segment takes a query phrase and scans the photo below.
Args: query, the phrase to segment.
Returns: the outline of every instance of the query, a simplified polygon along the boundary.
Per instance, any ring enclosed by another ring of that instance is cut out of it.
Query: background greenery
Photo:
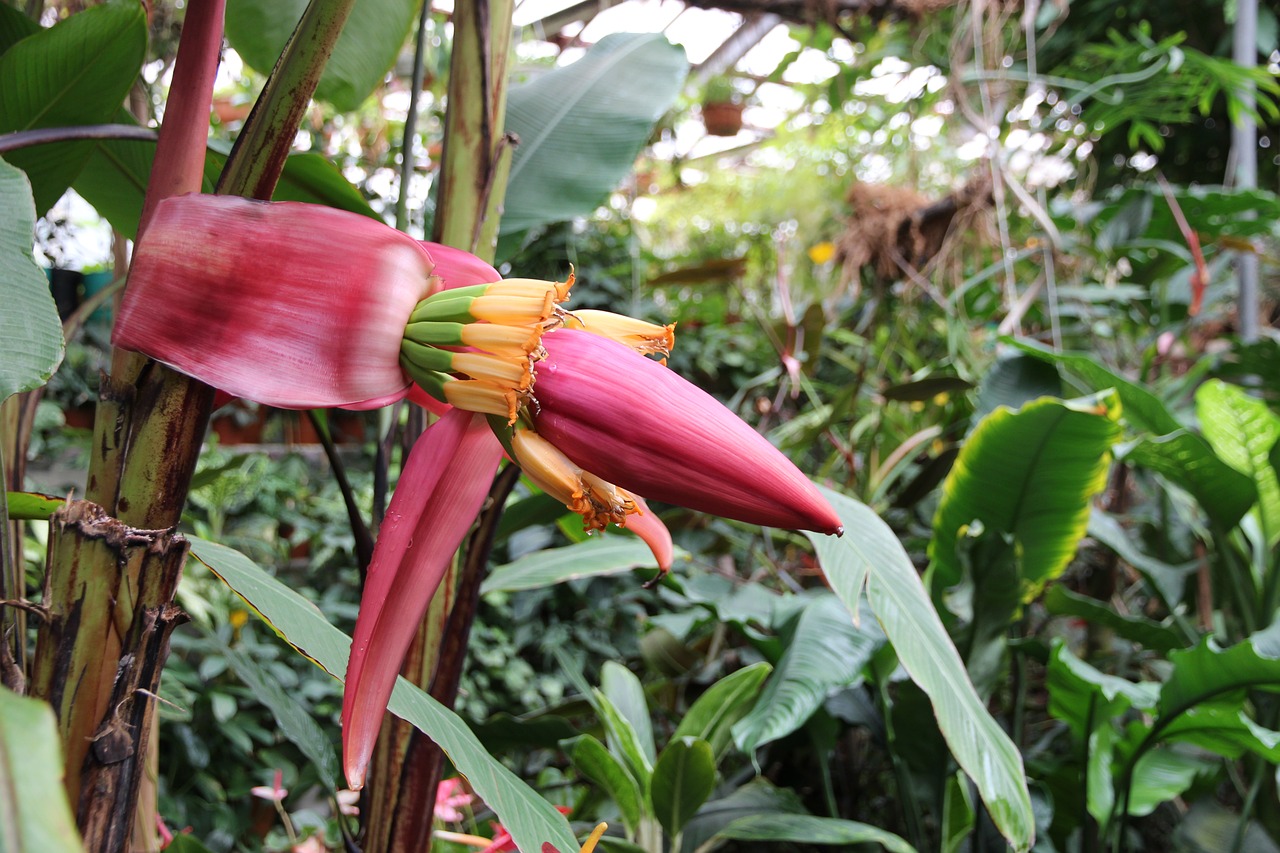
[[[675,572],[651,590],[632,553],[601,554],[560,506],[522,484],[507,503],[456,707],[485,748],[578,823],[611,822],[610,850],[809,850],[832,844],[907,850],[1034,850],[1274,850],[1280,837],[1277,801],[1280,567],[1280,292],[1275,285],[1277,32],[1275,3],[1260,9],[1256,69],[1230,62],[1231,4],[1079,1],[1066,5],[903,4],[900,15],[785,22],[793,47],[770,72],[728,74],[760,111],[733,143],[698,147],[701,91],[665,38],[619,34],[560,71],[522,45],[510,115],[529,145],[500,241],[502,271],[535,278],[578,273],[575,307],[613,307],[678,327],[671,367],[721,398],[832,491],[850,532],[840,546],[658,506],[680,549]],[[359,824],[338,814],[332,758],[340,704],[338,681],[287,646],[328,631],[274,592],[255,599],[228,578],[225,553],[198,551],[179,595],[192,620],[176,634],[163,688],[158,811],[190,849],[336,849]],[[241,404],[218,417],[184,514],[184,529],[238,551],[349,634],[358,600],[358,559],[334,465],[367,518],[386,497],[380,466],[403,412],[360,415],[331,456],[309,441],[300,417]],[[451,24],[437,12],[427,17],[428,72],[422,122],[403,148],[405,78],[390,68],[418,7],[382,1],[378,25],[339,56],[375,39],[388,49],[362,63],[334,62],[301,134],[284,192],[388,218],[404,195],[410,232],[429,233]],[[148,22],[131,4],[0,6],[0,81],[19,71],[31,38],[98,39],[116,46],[93,85],[53,100],[81,125],[109,119],[132,87],[136,122],[147,126],[162,103],[180,10],[160,2]],[[37,147],[5,156],[32,185],[46,259],[87,242],[56,201],[69,185],[125,236],[138,219],[114,187],[149,162],[154,143],[113,141]],[[95,396],[108,320],[69,325],[65,360],[39,402],[29,448],[28,490],[62,493],[89,439],[74,417]],[[230,4],[227,37],[245,65],[230,72],[221,101],[250,104],[279,48],[253,4]],[[966,758],[964,739],[986,723],[1008,735],[1030,802]],[[1262,262],[1262,339],[1240,341],[1233,260],[1247,252]],[[1259,121],[1259,189],[1235,189],[1228,165],[1230,123]],[[32,387],[21,376],[50,372],[57,355],[35,347],[20,367],[0,369],[0,396]],[[960,202],[936,243],[911,239],[908,222],[950,197]],[[38,599],[45,535],[39,522],[27,526],[27,591]],[[35,95],[3,103],[0,132],[38,126]],[[445,828],[494,837],[490,811],[478,802]],[[215,119],[211,151],[225,151],[240,125],[232,110]],[[25,262],[27,222],[0,247]],[[935,638],[956,652],[954,664],[912,644]],[[254,790],[281,773],[282,808]],[[560,123],[541,128],[555,97],[571,102]],[[830,63],[819,76],[792,71],[816,54]],[[939,700],[958,671],[973,687]],[[397,165],[407,155],[417,167],[402,186]]]

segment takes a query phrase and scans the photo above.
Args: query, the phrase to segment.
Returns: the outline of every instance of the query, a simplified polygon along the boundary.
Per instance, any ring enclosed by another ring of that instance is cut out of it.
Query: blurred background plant
[[[534,170],[567,157],[589,192],[555,194],[513,181],[497,260],[513,276],[559,278],[575,266],[574,306],[616,308],[678,327],[671,365],[757,426],[818,480],[880,513],[918,569],[979,694],[1021,750],[1032,792],[1038,850],[1278,850],[1277,800],[1280,568],[1280,291],[1275,274],[1280,55],[1275,4],[1261,6],[1245,64],[1231,58],[1231,27],[1242,5],[1203,0],[1189,12],[1156,2],[792,4],[631,1],[518,5],[512,118]],[[675,572],[651,590],[644,556],[623,536],[588,540],[559,505],[523,484],[506,503],[456,705],[486,745],[579,823],[612,822],[607,850],[808,850],[832,843],[900,850],[1006,850],[1006,842],[950,753],[930,705],[865,607],[858,620],[827,590],[807,539],[658,506],[680,549]],[[190,567],[179,596],[192,621],[177,632],[162,688],[158,809],[166,824],[212,850],[338,849],[359,834],[323,761],[337,735],[338,682],[287,649],[215,575]],[[406,411],[363,415],[327,448],[304,416],[235,403],[200,459],[184,529],[237,548],[315,604],[331,624],[350,631],[361,581],[350,511],[376,518],[396,469],[386,465]],[[296,139],[297,158],[287,192],[386,217],[419,236],[432,232],[452,31],[450,4],[433,4],[416,33],[418,3],[397,4],[389,73],[320,90]],[[659,28],[694,62],[681,97],[635,107],[643,145],[602,135],[630,65],[572,91],[572,108],[551,116],[524,86],[583,61],[607,34]],[[107,326],[73,323],[64,365],[30,408],[26,489],[65,494],[89,438],[76,414],[96,397]],[[232,3],[210,148],[223,151],[236,136],[276,54],[256,4]],[[181,5],[154,3],[149,54],[129,104],[146,125],[163,105]],[[37,229],[44,259],[82,271],[113,253],[55,208]],[[748,101],[741,130],[718,137],[700,123],[714,88]],[[480,803],[438,849],[499,837]],[[129,230],[84,179],[73,185],[112,222],[120,262]],[[28,587],[39,589],[45,533],[27,525]],[[32,2],[24,10],[47,27],[79,11],[80,4]],[[415,37],[428,47],[416,105],[409,54]],[[1262,267],[1259,291],[1238,289],[1241,256]],[[1231,127],[1256,125],[1256,142],[1232,152]],[[1256,186],[1236,170],[1255,154]]]

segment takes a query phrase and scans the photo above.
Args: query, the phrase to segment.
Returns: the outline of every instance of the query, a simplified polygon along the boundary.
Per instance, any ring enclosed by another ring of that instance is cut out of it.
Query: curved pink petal
[[[648,506],[644,499],[638,495],[630,495],[640,509],[639,513],[627,517],[625,528],[633,532],[647,544],[653,554],[661,575],[670,571],[674,555],[673,541],[669,530],[662,521]]]
[[[410,383],[399,367],[399,348],[404,326],[416,303],[427,295],[433,260],[417,240],[370,218],[317,205],[294,203],[266,203],[226,196],[186,195],[161,201],[135,257],[112,341],[122,348],[136,350],[233,395],[285,408],[369,406],[403,398]]]
[[[841,521],[810,480],[764,438],[708,394],[661,365],[610,339],[571,329],[559,329],[542,337],[549,357],[536,365],[534,427],[577,465],[633,493],[749,523],[830,533],[840,533]]]
[[[343,715],[344,770],[351,789],[361,788],[382,719],[407,648],[446,569],[485,500],[503,450],[482,416],[454,409],[425,431],[411,451],[381,528],[362,597],[344,688]]]

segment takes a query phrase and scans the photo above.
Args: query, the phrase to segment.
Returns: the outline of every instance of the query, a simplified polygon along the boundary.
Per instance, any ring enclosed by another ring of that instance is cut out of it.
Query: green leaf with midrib
[[[540,850],[546,841],[563,850],[577,849],[577,843],[564,817],[484,749],[465,722],[420,689],[399,678],[388,709],[432,737],[480,797],[495,811],[521,850]],[[317,607],[235,550],[204,540],[192,539],[192,554],[231,587],[289,644],[338,679],[344,677],[351,640],[326,620]]]

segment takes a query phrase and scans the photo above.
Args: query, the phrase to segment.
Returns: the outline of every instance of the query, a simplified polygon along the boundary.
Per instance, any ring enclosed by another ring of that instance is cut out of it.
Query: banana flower
[[[501,278],[494,268],[464,251],[421,242],[364,216],[308,204],[259,202],[224,196],[188,195],[162,201],[137,251],[113,339],[117,346],[138,351],[231,394],[284,408],[371,408],[406,398],[427,402],[441,417],[425,431],[407,458],[381,528],[366,580],[346,676],[343,712],[344,769],[351,788],[360,787],[404,653],[453,555],[480,509],[505,451],[533,483],[580,515],[589,531],[621,525],[647,541],[664,573],[673,559],[670,533],[645,504],[645,496],[756,524],[840,534],[839,518],[813,485],[772,445],[715,400],[652,358],[670,353],[674,329],[604,312],[564,309],[573,283]]]

